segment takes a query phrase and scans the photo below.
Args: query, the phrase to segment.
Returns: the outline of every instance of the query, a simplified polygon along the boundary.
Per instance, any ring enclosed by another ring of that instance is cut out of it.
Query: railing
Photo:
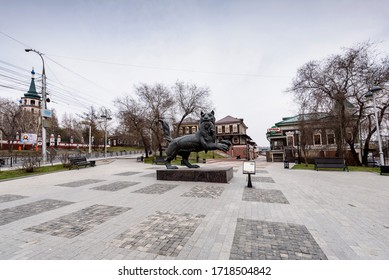
[[[270,149],[276,151],[280,151],[284,150],[284,146],[274,146]]]
[[[68,158],[82,155],[89,159],[108,158],[125,156],[132,155],[141,154],[144,152],[140,150],[136,150],[132,151],[127,151],[107,152],[106,157],[104,152],[93,152],[90,154],[83,152],[62,153],[62,154],[57,153],[48,151],[47,154],[47,160],[46,164],[50,164],[65,163]],[[32,153],[28,154],[19,155],[21,154],[4,155],[0,155],[0,170],[2,167],[9,168],[14,168],[21,167],[26,159],[33,157],[37,157],[37,162],[39,167],[43,163],[41,154]]]

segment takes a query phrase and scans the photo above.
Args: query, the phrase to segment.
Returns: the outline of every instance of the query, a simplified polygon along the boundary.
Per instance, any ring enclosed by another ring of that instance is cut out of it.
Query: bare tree
[[[140,139],[143,144],[145,151],[146,158],[151,150],[150,143],[150,137],[148,137],[146,122],[146,119],[145,119],[147,108],[141,104],[133,98],[128,96],[125,96],[121,98],[117,98],[114,102],[118,111],[117,116],[119,120],[120,124],[125,130],[127,137],[135,134],[136,137]]]
[[[128,130],[128,135],[136,133],[143,143],[147,155],[149,150],[159,150],[161,155],[163,141],[162,131],[158,120],[163,118],[173,120],[177,112],[180,117],[180,125],[187,115],[200,113],[201,110],[205,110],[211,106],[207,98],[209,95],[209,89],[197,86],[193,84],[188,84],[178,81],[172,88],[173,92],[166,86],[160,83],[156,83],[152,85],[146,84],[140,84],[134,88],[134,96],[125,96],[115,100],[115,104],[118,109],[118,116],[121,126]]]
[[[22,108],[20,107],[18,103],[10,99],[0,98],[0,118],[2,122],[0,129],[2,133],[4,139],[6,139],[8,143],[8,149],[10,153],[13,148],[13,143],[16,139],[16,132],[20,132],[21,118],[23,114]]]
[[[177,110],[179,114],[179,119],[175,134],[178,135],[180,127],[185,118],[193,113],[199,115],[202,110],[206,111],[212,107],[212,104],[209,99],[210,93],[209,88],[205,87],[200,87],[194,84],[185,83],[181,81],[177,81],[173,88],[174,96],[176,103]]]
[[[337,147],[337,154],[344,157],[344,143],[348,144],[352,153],[356,163],[361,164],[355,147],[361,122],[365,115],[367,107],[365,94],[373,84],[382,84],[389,82],[389,73],[388,58],[379,59],[373,48],[375,44],[368,42],[364,42],[359,44],[352,48],[345,49],[343,54],[333,55],[321,61],[310,61],[299,69],[290,89],[288,91],[294,93],[297,102],[309,112],[325,112],[332,116],[335,122],[333,122]],[[385,113],[389,100],[382,98],[379,108],[381,113],[379,119],[381,122]],[[351,130],[351,134],[347,132]]]
[[[170,114],[175,102],[171,92],[167,87],[160,83],[156,83],[152,86],[145,84],[141,84],[135,88],[135,92],[138,98],[138,101],[142,108],[146,108],[145,115],[143,116],[145,119],[145,124],[152,133],[151,138],[153,135],[156,141],[153,141],[153,143],[158,149],[161,156],[162,152],[162,140],[163,142],[162,132],[158,120]]]
[[[318,115],[314,113],[308,114],[306,114],[303,109],[299,115],[299,126],[298,128],[300,132],[298,137],[299,137],[298,143],[302,153],[305,165],[309,164],[308,163],[309,153],[309,148],[313,143],[314,126],[313,124],[317,123],[318,119]]]
[[[62,121],[62,130],[64,135],[62,136],[61,134],[61,138],[64,143],[71,143],[72,141],[75,143],[80,143],[82,139],[82,124],[80,120],[75,117],[71,114],[69,116],[66,112],[63,116]]]

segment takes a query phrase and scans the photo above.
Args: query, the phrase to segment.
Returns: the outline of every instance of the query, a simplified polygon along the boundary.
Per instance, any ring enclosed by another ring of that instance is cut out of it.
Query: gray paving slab
[[[308,260],[322,260],[327,258],[308,230],[304,225],[300,225],[288,223],[283,223],[241,219],[239,217],[235,233],[233,245],[232,244],[230,259],[235,260],[251,260],[255,259],[278,260],[299,260],[303,259]]]
[[[0,210],[0,226],[28,217],[35,215],[61,207],[71,204],[73,202],[64,201],[49,199],[44,199],[38,201],[14,207],[4,209]]]
[[[0,195],[0,203],[1,203],[17,200],[25,198],[27,198],[27,196],[16,195],[10,194],[3,194],[5,195]]]
[[[249,188],[245,187],[244,190],[242,200],[249,201],[254,201],[270,203],[276,203],[289,204],[288,200],[287,200],[282,192],[282,191],[274,189],[267,189]]]
[[[55,185],[57,186],[68,187],[80,187],[82,186],[91,184],[104,181],[105,180],[88,179],[82,179],[84,180],[79,180],[65,183],[59,184]]]
[[[140,183],[140,182],[122,181],[119,181],[96,187],[91,188],[91,189],[103,191],[112,191],[110,192],[116,191],[133,186]]]
[[[247,175],[242,174],[242,161],[228,160],[208,160],[205,166],[234,167],[234,176],[228,184],[220,184],[201,182],[163,182],[156,180],[155,172],[159,167],[137,162],[133,159],[119,159],[107,161],[92,168],[86,168],[0,182],[0,259],[184,259],[353,259],[389,259],[389,177],[370,173],[311,171],[284,169],[282,163],[268,163],[262,158],[256,160],[256,175],[252,176],[253,189],[247,189]]]
[[[31,227],[24,229],[27,231],[32,231],[32,232],[48,234],[55,236],[59,236],[69,238],[73,238],[81,234],[97,225],[103,223],[112,217],[120,214],[126,211],[130,210],[130,208],[119,207],[102,205],[92,205],[92,206],[82,209],[78,211],[56,219]]]

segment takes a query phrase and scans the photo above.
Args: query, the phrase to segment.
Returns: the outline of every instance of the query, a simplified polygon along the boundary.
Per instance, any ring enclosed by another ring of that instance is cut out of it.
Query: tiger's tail
[[[173,140],[170,133],[170,128],[168,124],[165,120],[161,119],[157,120],[161,123],[164,135],[164,139],[170,143]]]

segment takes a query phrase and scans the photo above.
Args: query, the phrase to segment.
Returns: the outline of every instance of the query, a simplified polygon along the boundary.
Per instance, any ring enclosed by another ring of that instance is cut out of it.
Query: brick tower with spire
[[[32,74],[30,86],[28,92],[23,95],[25,96],[21,98],[21,107],[25,110],[35,114],[40,114],[41,108],[41,98],[39,94],[37,93],[35,83],[35,76],[34,78],[35,73],[34,69],[32,69],[31,74]]]

